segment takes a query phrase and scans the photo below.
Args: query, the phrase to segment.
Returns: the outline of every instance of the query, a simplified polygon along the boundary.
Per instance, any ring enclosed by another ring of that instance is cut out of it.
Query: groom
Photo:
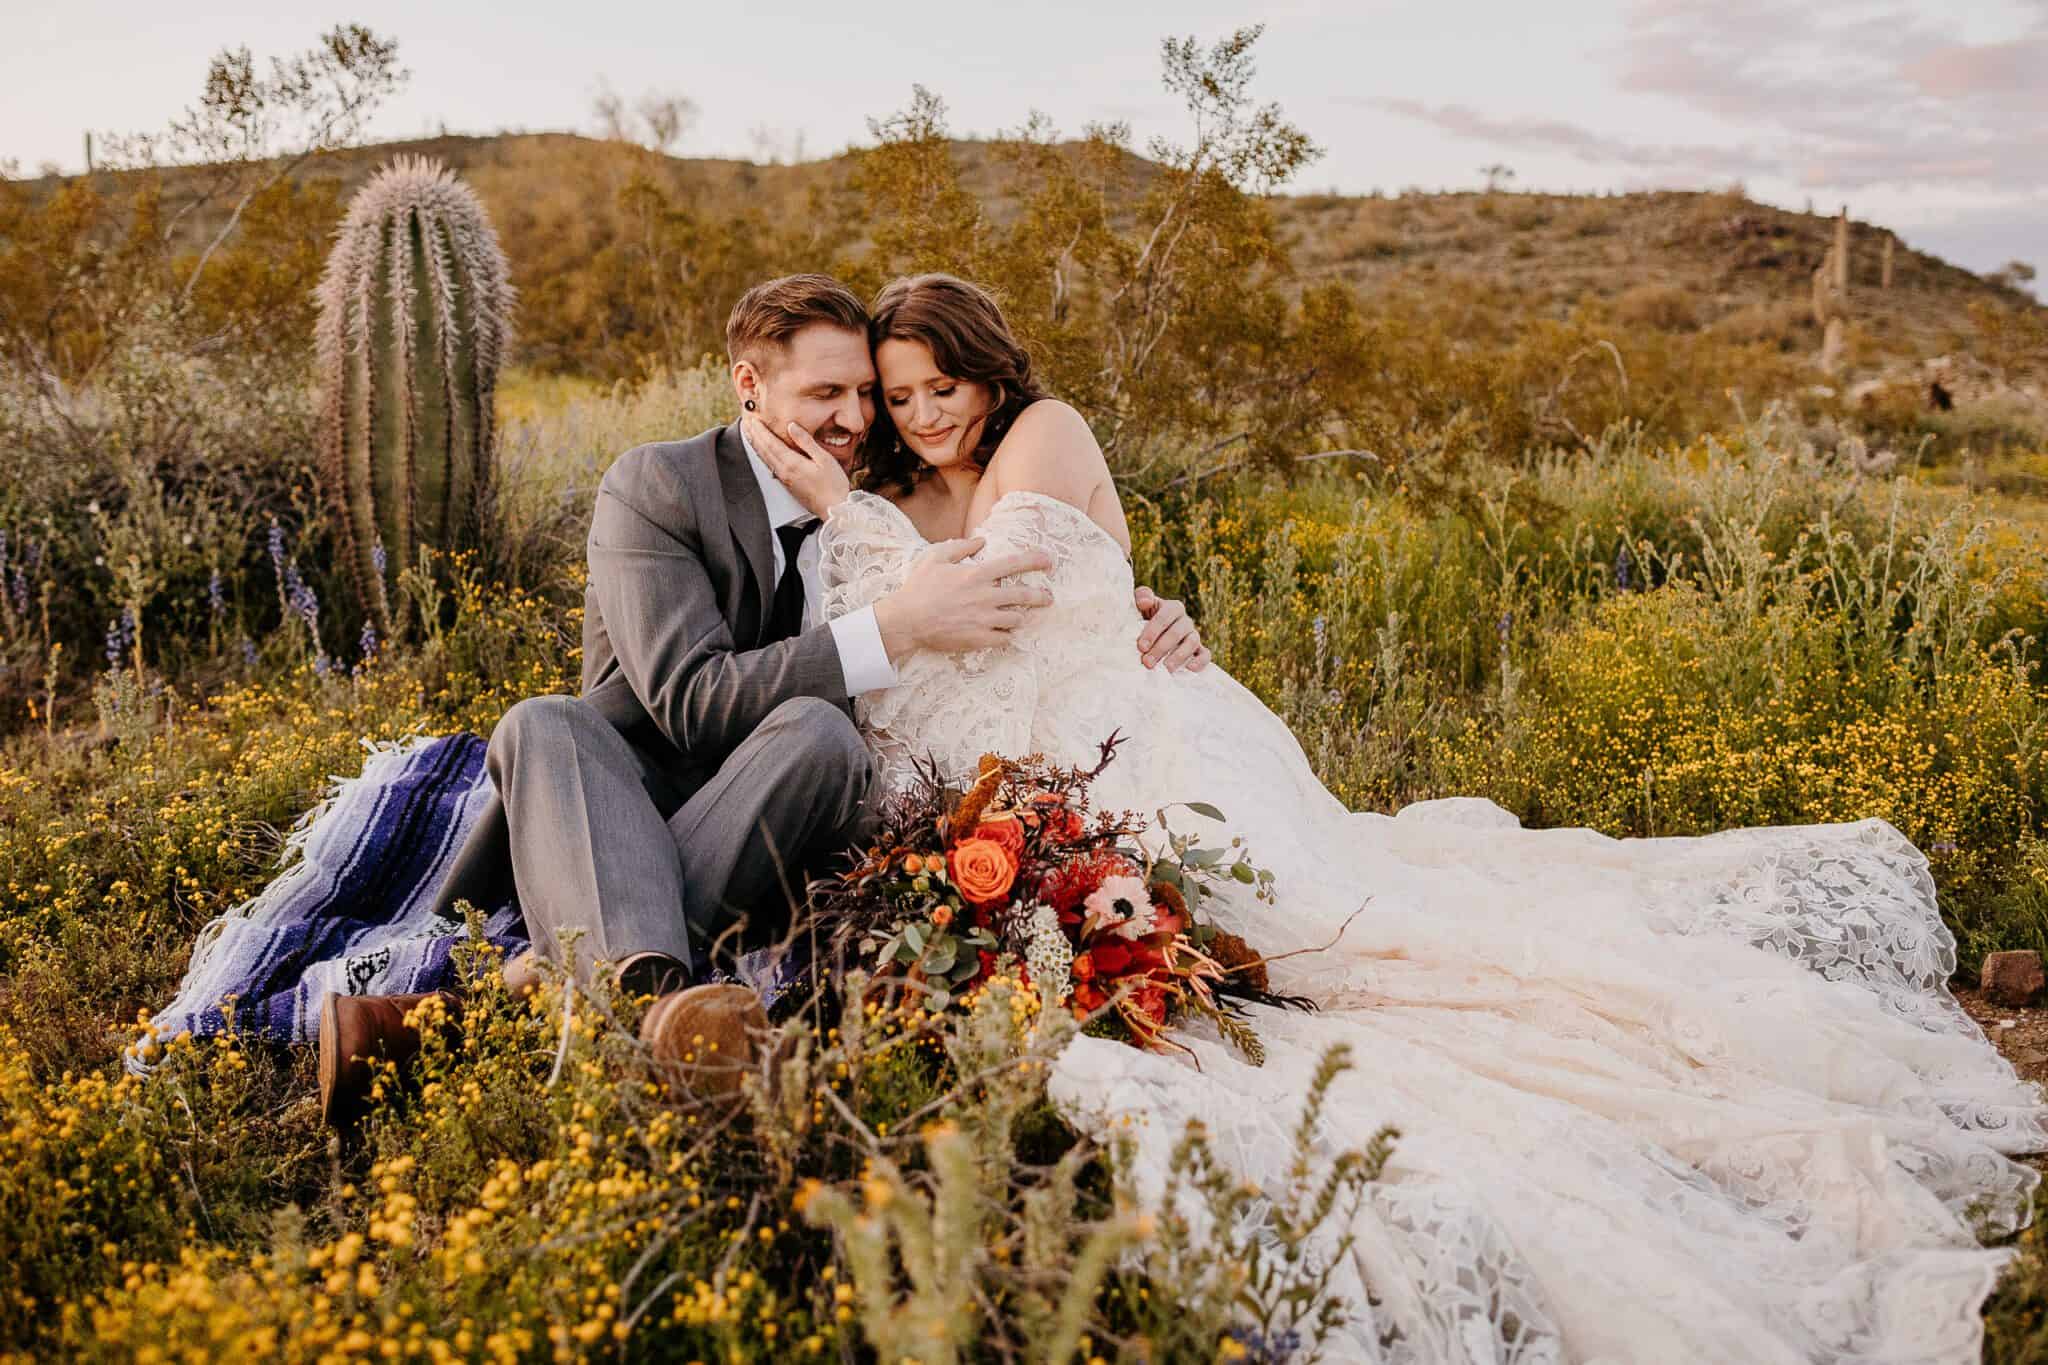
[[[713,944],[737,926],[757,941],[785,925],[808,875],[864,838],[878,793],[868,752],[854,724],[851,697],[896,684],[898,666],[916,650],[960,651],[997,644],[1051,594],[1004,580],[1051,564],[1042,551],[964,563],[980,540],[951,541],[917,562],[898,589],[868,609],[822,619],[814,519],[777,479],[735,422],[684,441],[642,445],[617,458],[600,483],[589,534],[581,696],[536,696],[513,705],[491,733],[486,764],[497,793],[460,852],[436,905],[446,913],[458,898],[491,907],[515,892],[537,955],[574,962],[585,982],[602,963],[625,990],[662,995],[642,1027],[657,1055],[680,1062],[691,1038],[724,1039],[727,1072],[747,1061],[751,1030],[766,1021],[746,987],[700,984]],[[796,275],[755,285],[735,305],[726,328],[729,362],[740,406],[813,457],[851,466],[876,409],[865,309],[847,289],[824,275]],[[324,1112],[337,1124],[359,1107],[374,1056],[404,1060],[418,1045],[403,1016],[418,997],[328,997],[322,1016],[320,1077]],[[1182,606],[1139,589],[1140,649],[1148,663],[1201,668],[1207,654]]]

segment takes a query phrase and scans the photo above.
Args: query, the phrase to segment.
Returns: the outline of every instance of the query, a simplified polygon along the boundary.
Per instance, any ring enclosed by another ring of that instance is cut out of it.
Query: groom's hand
[[[823,519],[850,491],[850,479],[836,458],[805,429],[791,421],[783,434],[772,431],[760,417],[750,414],[745,417],[749,439],[770,471],[810,513]]]
[[[1135,605],[1147,622],[1138,638],[1138,648],[1146,668],[1155,668],[1163,663],[1168,672],[1201,671],[1211,660],[1211,652],[1201,639],[1197,628],[1181,602],[1176,599],[1162,599],[1147,586],[1136,589]]]
[[[876,621],[891,660],[900,664],[909,654],[921,649],[956,652],[1002,645],[1032,611],[1052,603],[1052,595],[1046,588],[1001,581],[1019,573],[1052,570],[1051,556],[1043,550],[1013,552],[977,564],[963,562],[986,545],[982,537],[941,542],[910,567],[902,586],[875,605]]]

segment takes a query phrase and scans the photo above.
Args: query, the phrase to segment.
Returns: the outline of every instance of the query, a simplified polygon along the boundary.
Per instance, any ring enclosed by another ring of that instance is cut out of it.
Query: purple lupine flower
[[[275,570],[281,575],[284,571],[285,551],[283,529],[273,516],[270,523],[268,534],[268,551]]]
[[[366,660],[372,658],[378,650],[379,638],[373,623],[365,622],[359,640],[359,653]]]
[[[1512,624],[1512,612],[1503,612],[1496,624],[1496,629],[1499,640],[1503,646],[1508,642]]]
[[[218,569],[214,568],[210,574],[207,596],[211,614],[217,618],[225,613],[225,603],[222,577]]]
[[[0,528],[0,575],[4,575],[8,563],[9,541],[8,534],[5,528]]]
[[[128,651],[133,645],[135,637],[135,621],[131,608],[124,607],[119,618],[111,622],[105,638],[105,655],[110,668],[119,669]]]
[[[328,675],[331,669],[331,661],[323,650],[316,654],[312,667],[317,676],[324,678]]]
[[[1630,571],[1633,563],[1627,546],[1624,542],[1619,548],[1614,566],[1614,582],[1617,589],[1627,592],[1631,585]]]
[[[26,615],[28,611],[28,579],[20,567],[13,568],[10,589],[13,604],[18,614]]]
[[[1277,1333],[1269,1338],[1260,1328],[1249,1326],[1232,1327],[1228,1333],[1246,1352],[1244,1359],[1256,1365],[1281,1365],[1294,1358],[1301,1348],[1302,1340],[1299,1332],[1292,1329]]]
[[[373,568],[381,580],[387,567],[387,554],[380,536],[373,544],[372,553]]]
[[[285,583],[289,608],[317,632],[319,605],[316,591],[301,577],[294,560],[285,565]]]
[[[258,661],[258,652],[254,642],[245,634],[240,640],[240,648],[245,665],[251,668],[255,667]]]
[[[33,578],[40,574],[43,561],[44,547],[40,542],[30,542],[25,545],[24,556],[28,577]]]

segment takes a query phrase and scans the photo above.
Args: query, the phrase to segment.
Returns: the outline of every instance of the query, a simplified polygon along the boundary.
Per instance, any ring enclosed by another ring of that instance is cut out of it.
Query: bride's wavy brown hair
[[[963,451],[983,469],[1020,411],[1047,396],[1033,377],[1031,357],[1012,332],[993,296],[979,286],[945,273],[928,273],[895,279],[883,287],[870,306],[869,336],[871,349],[890,339],[921,342],[930,350],[935,366],[949,378],[985,385],[993,399],[990,410],[962,436]],[[892,417],[870,425],[859,462],[858,481],[864,491],[909,493],[932,470],[903,444]]]

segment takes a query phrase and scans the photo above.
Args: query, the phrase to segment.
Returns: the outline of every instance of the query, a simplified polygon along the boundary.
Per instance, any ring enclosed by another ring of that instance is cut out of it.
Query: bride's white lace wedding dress
[[[1396,1361],[1891,1362],[1976,1360],[1982,1303],[2010,1254],[1978,1240],[2027,1225],[2037,1173],[2007,1155],[2048,1149],[2048,1111],[1947,992],[1955,955],[1923,857],[1887,822],[1746,829],[1697,838],[1615,839],[1585,830],[1526,830],[1504,809],[1477,798],[1422,802],[1391,816],[1349,812],[1318,783],[1286,725],[1219,667],[1172,676],[1139,663],[1131,571],[1116,543],[1074,506],[1037,493],[1000,497],[982,527],[989,555],[1030,546],[1051,551],[1053,607],[1035,613],[1008,649],[909,658],[896,687],[860,698],[859,712],[887,780],[901,783],[915,754],[966,774],[987,751],[1089,761],[1112,730],[1130,738],[1097,784],[1098,805],[1149,812],[1169,801],[1208,800],[1276,876],[1277,906],[1244,896],[1211,903],[1210,916],[1268,953],[1332,944],[1273,964],[1274,988],[1313,996],[1320,1012],[1258,1012],[1268,1062],[1255,1068],[1200,1027],[1179,1034],[1201,1064],[1084,1036],[1061,1053],[1051,1095],[1073,1124],[1103,1136],[1121,1119],[1137,1131],[1140,1188],[1158,1197],[1172,1147],[1190,1118],[1204,1121],[1223,1160],[1266,1188],[1279,1188],[1304,1094],[1324,1048],[1348,1042],[1355,1065],[1334,1087],[1320,1138],[1325,1155],[1363,1144],[1385,1122],[1402,1133],[1360,1216],[1344,1283],[1355,1316],[1334,1358]],[[892,503],[858,492],[828,517],[821,552],[830,615],[876,601],[929,546]]]

